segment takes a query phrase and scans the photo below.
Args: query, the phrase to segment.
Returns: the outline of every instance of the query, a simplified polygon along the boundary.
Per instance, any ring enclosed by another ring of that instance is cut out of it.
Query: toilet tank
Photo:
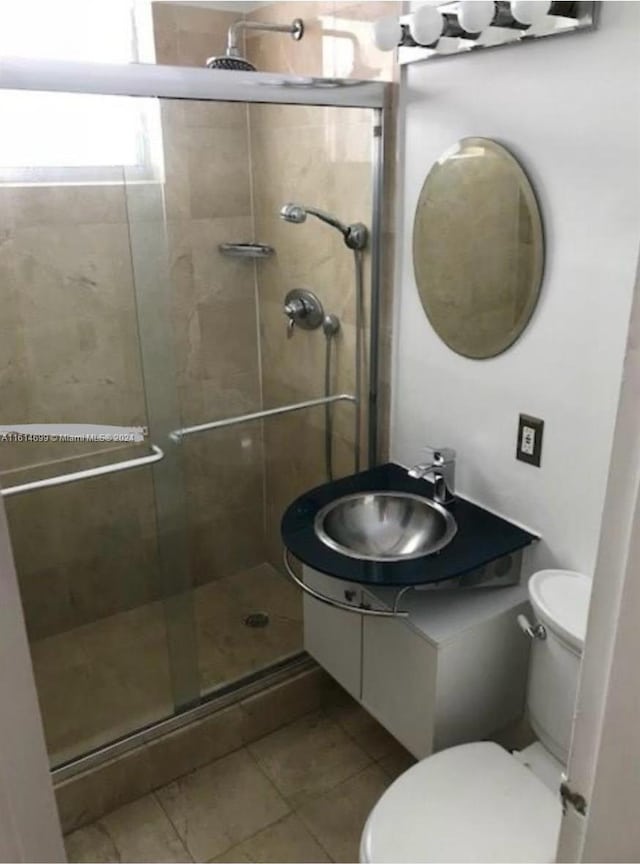
[[[591,585],[591,580],[582,574],[571,571],[555,570],[543,570],[533,575],[529,582],[529,596],[536,618],[545,627],[546,639],[534,638],[530,660],[527,703],[529,721],[540,742],[563,764],[567,763],[573,722],[580,665],[585,636]]]

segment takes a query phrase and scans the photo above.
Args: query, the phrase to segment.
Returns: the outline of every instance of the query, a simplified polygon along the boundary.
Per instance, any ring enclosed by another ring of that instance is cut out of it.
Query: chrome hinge
[[[374,138],[383,136],[382,135],[382,126],[379,124],[377,124],[373,126],[373,136]]]
[[[572,806],[580,815],[586,815],[587,807],[587,801],[582,795],[573,791],[566,782],[562,782],[560,788],[560,794],[562,802],[563,812],[566,812],[568,805]]]

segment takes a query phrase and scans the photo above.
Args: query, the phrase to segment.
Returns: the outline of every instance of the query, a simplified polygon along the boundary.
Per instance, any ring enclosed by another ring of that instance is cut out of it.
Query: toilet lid
[[[361,861],[371,862],[554,862],[561,819],[561,801],[531,771],[498,745],[490,742],[477,742],[450,748],[421,761],[398,778],[383,795],[371,813],[364,830],[361,846]]]
[[[577,651],[582,654],[586,632],[591,589],[591,580],[583,574],[577,572],[562,570],[542,570],[534,574],[529,580],[528,587],[531,602],[538,617],[553,631]]]

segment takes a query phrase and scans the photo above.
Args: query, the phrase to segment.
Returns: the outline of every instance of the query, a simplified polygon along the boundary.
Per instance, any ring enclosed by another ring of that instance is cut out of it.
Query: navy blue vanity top
[[[281,531],[284,544],[298,560],[318,571],[353,582],[383,586],[400,586],[443,581],[463,575],[503,556],[524,548],[538,537],[462,498],[457,498],[447,507],[456,520],[459,529],[452,541],[441,551],[408,561],[381,563],[353,559],[332,550],[316,537],[313,522],[318,511],[331,501],[353,493],[394,490],[430,497],[432,487],[427,481],[410,478],[406,469],[393,463],[387,464],[317,487],[305,493],[289,505],[282,518]]]

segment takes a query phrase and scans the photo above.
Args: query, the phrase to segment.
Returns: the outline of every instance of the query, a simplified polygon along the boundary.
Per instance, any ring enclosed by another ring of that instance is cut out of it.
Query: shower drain
[[[252,628],[265,628],[269,623],[269,615],[264,612],[253,612],[246,616],[244,620],[245,625]]]

